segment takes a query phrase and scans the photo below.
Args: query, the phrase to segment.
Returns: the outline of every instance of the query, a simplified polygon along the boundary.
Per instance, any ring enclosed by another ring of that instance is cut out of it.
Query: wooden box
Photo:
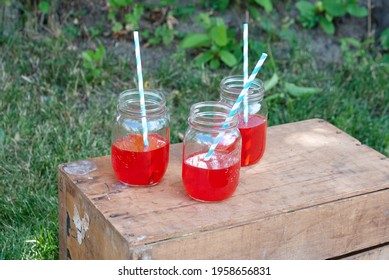
[[[58,182],[59,206],[60,259],[326,259],[330,258],[389,259],[389,162],[388,158],[356,140],[327,122],[317,119],[268,127],[268,140],[266,154],[259,164],[241,168],[241,180],[233,197],[225,201],[216,203],[203,203],[193,200],[186,195],[181,179],[181,144],[172,144],[168,169],[161,184],[150,188],[126,188],[119,183],[111,167],[110,156],[106,156],[60,165]]]

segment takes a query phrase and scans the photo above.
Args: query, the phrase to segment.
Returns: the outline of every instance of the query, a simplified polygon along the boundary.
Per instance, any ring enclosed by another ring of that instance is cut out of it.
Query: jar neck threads
[[[218,132],[228,130],[237,127],[238,123],[238,116],[237,114],[231,118],[228,118],[228,114],[230,113],[232,107],[226,103],[213,101],[208,101],[204,102],[200,102],[192,105],[190,112],[190,115],[188,119],[189,124],[196,129],[213,132]]]
[[[236,75],[232,76],[224,77],[220,83],[221,96],[230,102],[235,102],[235,101],[244,87],[244,79],[242,75]],[[259,101],[263,100],[265,92],[264,85],[262,81],[256,78],[253,81],[248,91],[248,102],[255,101]]]
[[[141,117],[141,113],[140,98],[139,91],[136,89],[130,89],[132,90],[127,90],[121,93],[119,97],[119,104],[117,105],[117,109],[120,113],[135,116]],[[164,113],[166,109],[166,99],[163,93],[156,90],[151,90],[149,89],[144,91],[146,113],[146,117],[151,117],[158,116]]]

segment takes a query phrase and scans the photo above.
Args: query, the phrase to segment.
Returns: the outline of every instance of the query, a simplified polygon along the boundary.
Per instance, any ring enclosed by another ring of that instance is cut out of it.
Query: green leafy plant
[[[107,0],[108,10],[108,18],[112,24],[112,31],[119,34],[123,32],[126,33],[140,28],[138,23],[140,19],[144,12],[144,8],[142,3],[136,3],[135,5],[133,0]]]
[[[158,26],[155,30],[155,32],[151,32],[148,30],[144,30],[146,31],[142,32],[143,38],[147,39],[147,43],[151,45],[158,45],[162,44],[166,46],[170,45],[174,39],[176,34],[177,34],[177,31],[168,27],[167,24],[165,24]]]
[[[249,0],[248,6],[248,10],[251,16],[255,18],[255,19],[259,19],[260,17],[260,12],[257,7],[258,5],[265,10],[266,13],[269,13],[273,11],[273,4],[274,0]]]
[[[382,33],[380,37],[380,43],[383,50],[385,52],[383,56],[383,61],[385,64],[388,71],[389,72],[389,35],[389,28],[386,28]]]
[[[368,60],[371,55],[369,52],[370,47],[374,44],[374,40],[372,39],[367,39],[363,41],[362,42],[356,39],[349,37],[351,38],[342,38],[340,39],[342,55],[343,62],[351,66],[360,63],[368,63],[367,58]]]
[[[300,14],[298,18],[303,27],[310,29],[315,27],[318,23],[325,33],[333,35],[335,32],[335,26],[333,20],[337,17],[341,17],[346,15],[347,13],[355,17],[364,17],[368,15],[368,10],[364,7],[358,4],[357,0],[325,0],[321,1],[318,1],[313,4],[307,1],[300,1],[296,3],[296,7]]]
[[[197,21],[199,26],[205,29],[205,33],[189,33],[181,42],[181,47],[186,49],[191,48],[199,50],[199,54],[195,57],[195,64],[198,66],[208,63],[212,69],[216,69],[220,67],[221,62],[230,67],[235,66],[238,62],[237,55],[233,54],[238,52],[237,51],[236,47],[240,48],[236,43],[235,34],[233,30],[229,30],[225,24],[222,18],[211,18],[207,13],[201,13]]]
[[[381,33],[380,38],[380,43],[383,49],[383,50],[388,51],[389,51],[389,27],[387,28]]]
[[[320,93],[324,89],[316,87],[304,87],[296,85],[296,84],[285,81],[281,81],[277,73],[274,73],[272,77],[264,83],[265,91],[269,91],[273,88],[278,84],[281,86],[277,88],[280,92],[272,94],[265,99],[268,101],[287,98],[288,99],[293,99],[305,97]]]
[[[86,72],[86,77],[87,81],[92,81],[101,76],[103,71],[102,70],[102,65],[106,52],[105,48],[101,43],[98,48],[94,50],[89,50],[82,52],[83,63],[83,67]]]

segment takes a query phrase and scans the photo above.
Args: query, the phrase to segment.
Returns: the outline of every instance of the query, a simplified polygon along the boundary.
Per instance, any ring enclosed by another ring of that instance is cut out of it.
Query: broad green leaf
[[[321,17],[319,23],[325,33],[332,35],[335,33],[335,28],[334,24],[325,17]]]
[[[95,60],[98,61],[102,60],[105,55],[105,49],[103,45],[101,43],[97,49],[96,48],[95,56]]]
[[[197,23],[203,28],[209,30],[207,29],[211,27],[211,19],[209,14],[207,13],[200,13],[196,18]]]
[[[357,48],[361,47],[361,42],[354,38],[350,37],[346,38],[341,39],[341,42],[347,45],[350,45]]]
[[[296,3],[296,7],[299,11],[301,15],[306,16],[315,16],[315,8],[313,4],[309,2],[305,1],[300,1]]]
[[[316,15],[315,6],[309,2],[305,1],[300,1],[296,3],[296,7],[299,11],[300,13],[300,17],[299,15],[298,19],[303,26],[307,28],[312,28],[316,25],[318,20],[318,16]]]
[[[256,20],[258,20],[260,17],[260,13],[257,9],[257,8],[253,6],[249,6],[248,9],[251,16]]]
[[[279,77],[278,77],[277,73],[274,73],[270,79],[264,82],[264,85],[265,91],[269,91],[271,89],[275,86],[276,86],[279,81]]]
[[[389,27],[385,29],[382,33],[380,37],[380,41],[381,45],[384,50],[389,50]]]
[[[323,2],[321,1],[319,1],[314,4],[315,8],[315,9],[317,12],[318,13],[322,13],[324,11]]]
[[[270,13],[273,9],[273,6],[271,0],[255,0],[256,3],[264,8],[266,13]]]
[[[126,23],[133,24],[137,22],[137,18],[134,14],[128,13],[127,15],[126,13],[124,20]]]
[[[368,10],[366,8],[359,5],[355,3],[354,3],[347,5],[347,11],[351,16],[360,17],[364,17],[368,16]]]
[[[228,40],[227,39],[227,27],[224,25],[218,25],[220,26],[215,26],[211,29],[210,34],[210,35],[212,39],[216,44],[217,45],[222,47],[223,46],[227,45]]]
[[[340,17],[345,15],[347,11],[344,3],[343,0],[323,0],[323,6],[326,12],[333,16],[335,16]]]
[[[91,60],[93,60],[91,55],[89,51],[84,51],[86,52],[82,52],[82,56],[84,60],[84,61],[91,62],[93,61]]]
[[[210,46],[211,42],[211,39],[209,35],[207,34],[188,34],[181,42],[181,47],[184,48],[194,48],[206,46]]]
[[[223,18],[219,17],[217,17],[213,19],[214,21],[214,25],[217,26],[225,26],[225,24]]]
[[[211,69],[218,69],[220,66],[220,61],[217,59],[215,58],[211,60],[210,65]]]
[[[42,1],[38,4],[40,5],[38,6],[40,11],[45,14],[48,14],[49,13],[51,8],[49,3],[46,1]]]
[[[143,14],[144,12],[144,7],[142,5],[138,4],[134,6],[133,12],[134,16],[139,19]]]
[[[295,84],[291,83],[285,82],[285,88],[287,92],[291,95],[295,97],[300,97],[306,95],[310,95],[319,93],[323,90],[321,88],[305,87],[296,86]]]
[[[238,61],[237,60],[233,54],[228,51],[224,50],[221,50],[219,53],[220,58],[227,66],[232,67],[236,65]]]
[[[153,45],[157,45],[161,43],[161,39],[159,38],[154,37],[154,38],[149,39],[148,42],[149,44]]]
[[[273,100],[279,99],[280,98],[284,98],[285,96],[285,94],[283,93],[276,93],[274,94],[269,95],[271,96],[267,96],[265,97],[267,102]]]
[[[122,24],[119,22],[115,22],[112,28],[112,29],[114,32],[118,32],[122,30],[123,28]]]
[[[213,52],[209,51],[208,51],[206,52],[205,52],[195,58],[195,65],[198,66],[199,66],[206,63],[211,60],[214,56]]]

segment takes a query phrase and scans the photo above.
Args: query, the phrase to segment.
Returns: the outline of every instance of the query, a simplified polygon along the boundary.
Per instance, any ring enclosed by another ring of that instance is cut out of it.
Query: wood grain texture
[[[343,259],[354,260],[389,260],[389,245],[385,245],[387,246],[384,246],[365,251],[360,253],[349,256]]]
[[[126,240],[107,220],[95,207],[91,201],[82,193],[78,189],[73,183],[63,178],[63,174],[60,174],[60,180],[67,190],[65,203],[66,207],[65,212],[60,212],[61,222],[65,221],[65,225],[60,226],[60,230],[65,231],[60,233],[60,259],[129,259],[129,252]],[[63,211],[62,207],[59,211]]]
[[[264,158],[258,164],[242,168],[240,184],[232,198],[219,203],[203,203],[190,199],[186,194],[181,179],[181,144],[171,145],[169,166],[162,182],[153,188],[126,188],[120,187],[111,167],[110,156],[88,159],[97,165],[97,170],[82,176],[68,174],[64,170],[65,164],[59,167],[60,184],[66,182],[66,196],[61,197],[67,201],[67,212],[73,211],[73,203],[86,205],[90,212],[90,224],[95,223],[91,215],[99,219],[95,234],[108,230],[116,235],[118,244],[124,242],[120,246],[126,246],[127,254],[103,252],[98,258],[152,258],[156,259],[237,258],[280,258],[284,259],[309,258],[328,258],[344,254],[389,241],[389,222],[385,211],[389,211],[389,159],[370,148],[323,120],[315,119],[268,128],[268,142]],[[65,246],[60,234],[60,249],[69,248],[69,237]],[[361,229],[360,234],[354,232],[355,228]],[[370,237],[369,231],[378,232]],[[60,212],[60,224],[64,220]],[[369,219],[377,222],[369,224]],[[109,245],[105,250],[110,251]]]
[[[64,177],[62,173],[59,173],[58,178],[58,211],[59,215],[58,219],[59,227],[59,258],[62,259],[66,259],[66,240],[67,226],[66,217],[67,219],[66,212],[66,185],[64,182]]]

